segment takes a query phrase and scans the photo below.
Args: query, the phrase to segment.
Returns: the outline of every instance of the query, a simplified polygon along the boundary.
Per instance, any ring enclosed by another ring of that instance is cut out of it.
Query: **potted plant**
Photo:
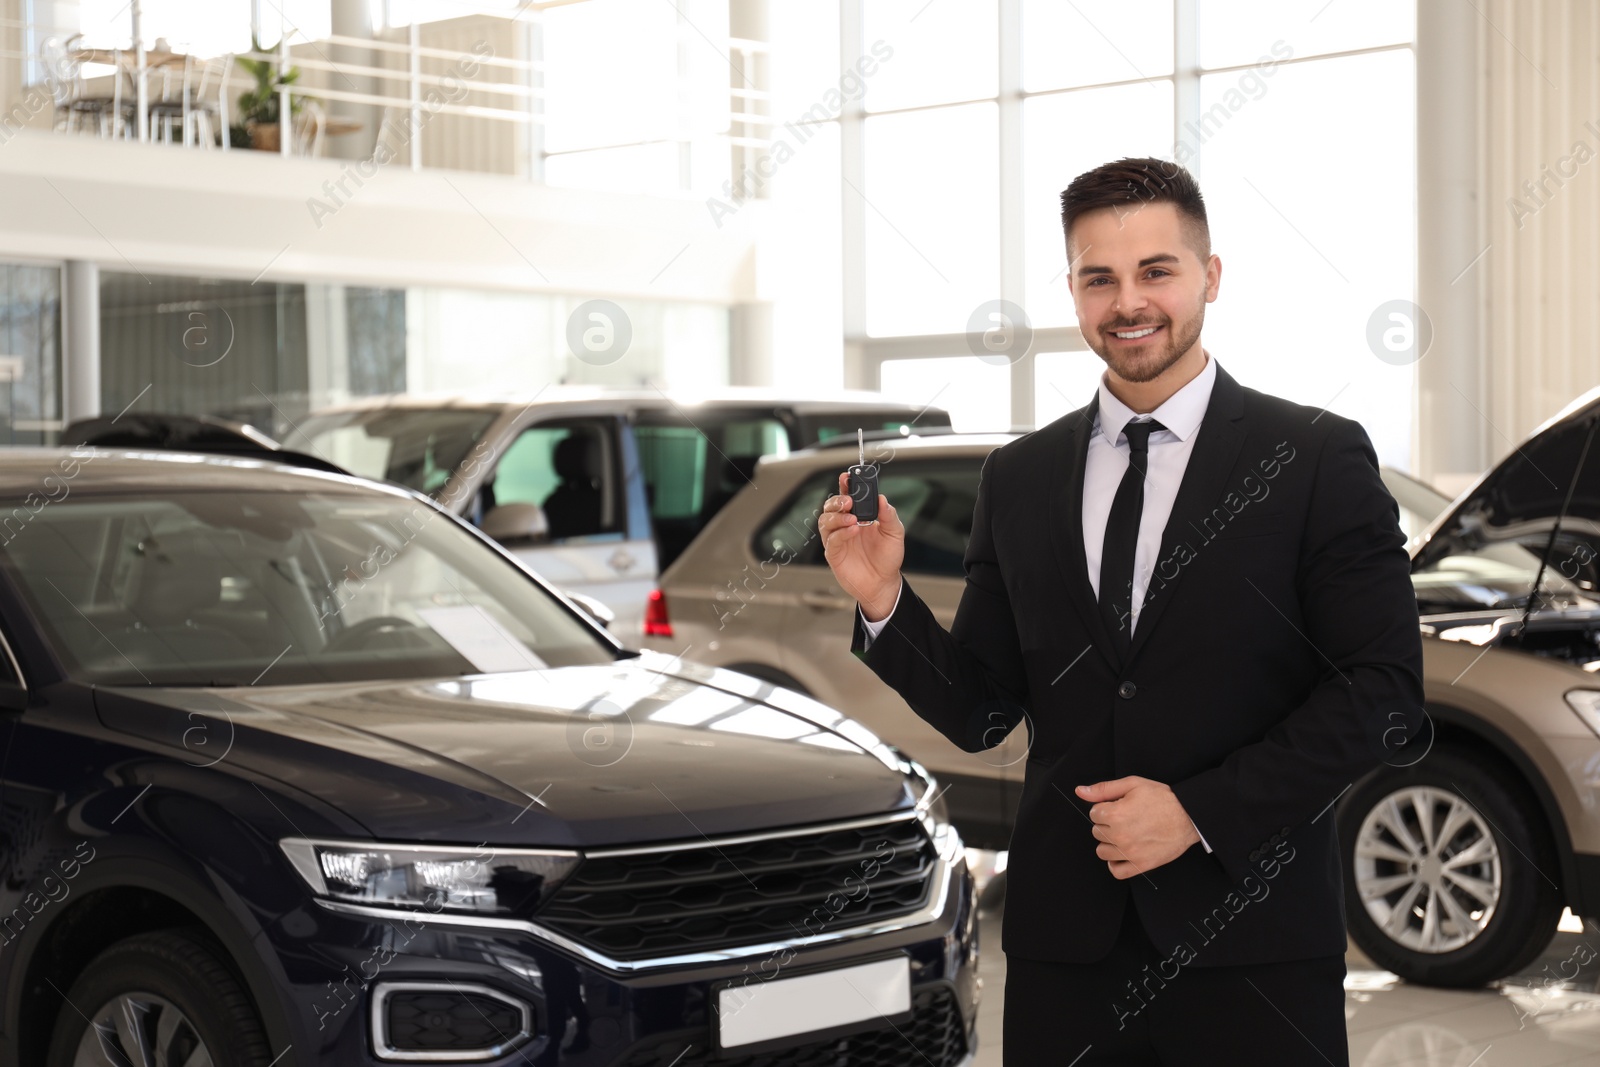
[[[240,122],[230,128],[230,143],[236,147],[246,147],[269,151],[278,151],[281,145],[280,100],[280,87],[294,84],[300,76],[300,68],[292,65],[280,71],[278,61],[239,56],[235,61],[253,76],[255,83],[254,87],[240,94],[237,101]],[[306,98],[297,94],[291,96],[291,121],[301,113]],[[253,36],[251,52],[258,55],[268,52]]]

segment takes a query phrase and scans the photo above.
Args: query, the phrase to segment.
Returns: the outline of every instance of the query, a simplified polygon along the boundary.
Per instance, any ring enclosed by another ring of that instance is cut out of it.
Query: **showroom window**
[[[0,265],[0,444],[15,445],[51,443],[61,423],[61,269],[56,266],[5,264]]]
[[[137,398],[140,410],[213,415],[245,421],[299,448],[297,424],[306,413],[367,396],[400,393],[536,394],[550,384],[610,385],[697,393],[728,384],[729,368],[729,313],[723,306],[673,301],[617,300],[629,323],[625,358],[581,358],[572,351],[567,322],[588,298],[579,296],[422,287],[406,289],[138,274],[106,270],[100,273],[102,351],[101,409],[115,414]],[[48,379],[50,411],[59,411],[53,368]],[[47,335],[53,362],[56,332]],[[32,418],[24,402],[18,418]]]
[[[304,411],[309,385],[307,287],[299,284],[144,274],[103,270],[100,274],[101,363],[101,411],[116,414],[137,400],[140,411],[212,415],[247,422],[265,430],[277,425],[281,407],[290,418]]]
[[[1368,320],[1386,303],[1415,297],[1414,2],[1399,0],[1135,0],[1095,6],[1024,0],[935,5],[897,0],[841,0],[841,66],[860,54],[891,54],[842,118],[843,277],[847,377],[911,403],[947,407],[958,429],[988,430],[1041,424],[1090,400],[1100,365],[1077,329],[1066,273],[1058,194],[1077,174],[1116,157],[1149,155],[1180,161],[1198,176],[1207,199],[1214,249],[1224,263],[1222,293],[1207,309],[1206,347],[1241,382],[1361,420],[1385,462],[1409,466],[1414,367],[1385,363],[1367,343]]]

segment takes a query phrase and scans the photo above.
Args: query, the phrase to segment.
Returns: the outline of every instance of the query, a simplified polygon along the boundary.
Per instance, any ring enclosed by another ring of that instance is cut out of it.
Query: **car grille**
[[[587,857],[537,913],[540,924],[617,960],[635,960],[830,933],[916,911],[927,899],[938,856],[919,820],[908,819],[866,826],[681,849]]]
[[[887,1026],[843,1037],[807,1043],[776,1051],[741,1056],[730,1049],[731,1058],[715,1058],[703,1044],[679,1038],[640,1049],[619,1063],[618,1067],[792,1067],[955,1067],[967,1053],[966,1035],[954,993],[949,986],[942,985],[914,992],[912,1000],[914,1016],[909,1023]]]

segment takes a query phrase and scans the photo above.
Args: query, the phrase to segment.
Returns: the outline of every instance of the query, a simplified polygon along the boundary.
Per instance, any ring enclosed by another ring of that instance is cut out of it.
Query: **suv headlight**
[[[1567,703],[1578,716],[1596,735],[1600,737],[1600,690],[1574,689],[1564,694]]]
[[[460,846],[420,846],[358,842],[336,842],[289,838],[279,843],[291,863],[317,896],[352,904],[454,913],[501,915],[530,914],[569,876],[580,860],[575,852]]]

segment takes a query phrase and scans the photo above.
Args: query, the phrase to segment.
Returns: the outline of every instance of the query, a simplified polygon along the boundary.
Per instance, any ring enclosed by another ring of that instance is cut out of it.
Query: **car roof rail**
[[[862,439],[867,442],[886,440],[904,440],[915,437],[952,436],[963,435],[947,426],[934,426],[914,430],[904,433],[897,429],[867,430],[862,433]],[[799,452],[821,451],[837,448],[855,448],[857,444],[857,436],[846,433],[840,433],[824,441],[817,442],[794,451]]]
[[[351,472],[321,457],[286,448],[279,442],[247,423],[202,415],[198,416],[173,413],[144,413],[135,415],[99,416],[75,420],[62,430],[58,443],[65,446],[86,445],[90,447],[170,450],[269,460],[286,465],[349,476]]]

